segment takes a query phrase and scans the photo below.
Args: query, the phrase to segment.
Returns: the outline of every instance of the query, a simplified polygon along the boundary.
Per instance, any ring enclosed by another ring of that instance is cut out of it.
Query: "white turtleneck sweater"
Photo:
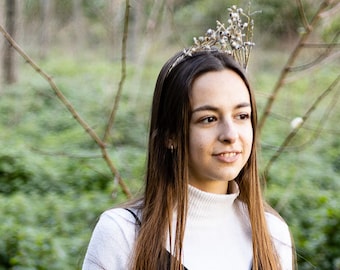
[[[244,204],[237,199],[239,192],[237,184],[232,181],[232,193],[224,195],[215,194],[204,192],[189,185],[189,206],[183,246],[183,265],[189,270],[217,270],[221,269],[244,270],[251,270],[252,260],[252,248],[251,231],[248,216]],[[102,214],[93,232],[83,264],[83,270],[126,270],[131,257],[137,230],[136,221],[132,214],[125,209],[117,208],[106,211]],[[266,213],[266,220],[280,259],[283,270],[292,270],[292,251],[290,233],[287,225],[279,218],[270,213]],[[166,249],[170,250],[169,242]]]

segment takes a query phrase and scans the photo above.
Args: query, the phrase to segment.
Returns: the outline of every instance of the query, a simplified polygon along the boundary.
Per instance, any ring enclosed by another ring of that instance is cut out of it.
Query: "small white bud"
[[[297,117],[293,119],[290,124],[292,129],[293,129],[293,130],[298,128],[302,125],[303,121],[303,118],[299,117]]]

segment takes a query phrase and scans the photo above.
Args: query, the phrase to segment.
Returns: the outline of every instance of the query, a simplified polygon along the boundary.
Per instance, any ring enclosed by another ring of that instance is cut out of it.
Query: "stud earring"
[[[174,149],[174,147],[172,143],[170,146],[171,155],[172,153],[173,155]]]

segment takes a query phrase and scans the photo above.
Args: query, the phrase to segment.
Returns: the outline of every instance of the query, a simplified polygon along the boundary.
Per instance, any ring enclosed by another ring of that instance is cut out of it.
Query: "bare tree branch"
[[[314,60],[314,65],[309,66],[305,66],[303,65],[294,67],[294,70],[292,70],[290,76],[285,78],[284,83],[290,83],[298,80],[311,74],[309,73],[316,69],[320,68],[320,66],[325,65],[328,63],[336,61],[336,59],[338,59],[340,55],[340,51],[337,51],[337,52],[326,56],[321,59],[318,58]]]
[[[325,48],[324,52],[317,56],[316,59],[313,60],[309,62],[309,63],[294,67],[290,67],[289,70],[291,72],[295,72],[308,69],[316,65],[321,62],[329,56],[337,44],[335,42],[338,38],[340,34],[340,32],[338,32],[335,36],[331,43],[327,44],[320,44],[320,47],[316,46],[312,48]],[[303,47],[306,47],[305,44],[302,44]]]
[[[309,37],[317,23],[318,23],[320,19],[320,14],[333,2],[330,0],[324,0],[321,4],[319,8],[305,32],[300,38],[296,46],[290,55],[289,58],[281,72],[281,73],[267,102],[265,106],[262,114],[260,118],[258,128],[261,133],[262,129],[266,120],[269,115],[275,100],[278,94],[284,83],[284,81],[289,72],[291,67],[297,58],[303,47],[303,45]]]
[[[275,153],[270,159],[265,167],[264,171],[264,175],[267,175],[271,166],[281,154],[287,146],[289,143],[295,136],[304,124],[306,120],[310,117],[311,113],[315,110],[320,102],[334,89],[339,82],[340,80],[340,74],[332,83],[314,102],[306,112],[302,118],[303,120],[302,124],[300,125],[296,128],[291,131],[285,139],[279,148]]]
[[[125,195],[129,198],[131,197],[131,193],[129,189],[121,177],[114,165],[108,154],[105,143],[102,141],[96,133],[78,113],[72,105],[57,86],[52,77],[45,72],[29,57],[13,39],[5,29],[0,25],[0,31],[11,45],[34,70],[47,81],[50,86],[59,99],[65,106],[69,111],[75,119],[98,145],[101,151],[103,158],[107,164],[111,172],[118,181],[121,188]]]
[[[146,63],[146,59],[148,59],[149,53],[151,47],[154,43],[156,33],[158,36],[161,31],[159,31],[162,21],[162,17],[161,15],[165,7],[165,0],[158,0],[153,2],[152,6],[150,8],[150,14],[147,19],[146,28],[143,34],[143,38],[140,39],[139,46],[139,51],[136,62],[138,69],[133,79],[133,84],[137,86],[133,98],[130,102],[134,106],[138,100],[140,89],[138,86],[140,83],[142,75],[142,72],[145,67]]]
[[[180,44],[183,49],[186,45],[184,41],[182,39],[180,34],[181,32],[180,27],[177,26],[175,22],[174,9],[174,0],[168,0],[166,3],[166,7],[169,14],[169,20],[171,32],[172,35],[178,44]]]
[[[329,19],[336,15],[339,15],[340,9],[340,2],[339,2],[336,4],[330,9],[321,13],[320,16],[323,19],[329,18],[327,19]]]
[[[298,9],[301,19],[302,22],[306,31],[310,30],[310,26],[307,19],[301,0],[296,0],[298,8]]]
[[[340,48],[340,43],[306,43],[301,45],[305,48],[330,48],[328,47],[336,48]]]
[[[328,133],[334,135],[340,135],[340,130],[326,129],[323,128],[328,118],[332,111],[332,110],[336,108],[336,103],[339,101],[340,93],[339,91],[331,101],[324,112],[316,126],[312,127],[308,127],[304,125],[302,128],[306,130],[313,131],[309,139],[298,145],[288,146],[288,145],[281,151],[284,152],[292,152],[290,151],[298,152],[302,151],[308,146],[312,144],[319,138],[321,134]],[[272,145],[264,144],[262,141],[261,145],[261,149],[269,149],[273,150],[278,151],[279,147]]]
[[[324,126],[332,111],[332,110],[336,108],[336,103],[338,102],[340,93],[339,91],[331,101],[324,112],[319,121],[312,134],[310,138],[302,144],[296,146],[290,147],[292,151],[292,147],[294,150],[295,151],[301,151],[307,147],[309,145],[313,144],[320,136],[324,131],[323,126]]]
[[[14,52],[9,42],[4,44],[3,55],[3,66],[2,66],[4,74],[4,79],[7,84],[11,84],[17,81],[16,66],[14,56]],[[16,7],[18,3],[14,0],[6,0],[6,26],[10,34],[14,36],[16,33],[16,23],[15,16],[16,18],[17,9]]]
[[[123,88],[123,85],[125,81],[126,77],[126,65],[127,43],[128,34],[129,18],[129,11],[130,9],[129,0],[126,0],[124,23],[124,28],[122,42],[122,48],[121,69],[121,77],[118,88],[115,98],[114,103],[107,125],[103,139],[104,142],[107,142],[110,136],[111,130],[113,126],[115,119],[116,113],[118,109],[120,99]]]

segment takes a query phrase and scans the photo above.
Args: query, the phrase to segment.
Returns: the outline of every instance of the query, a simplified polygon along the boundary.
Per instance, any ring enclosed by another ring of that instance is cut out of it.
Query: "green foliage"
[[[275,39],[282,42],[287,42],[287,38],[293,38],[299,34],[303,30],[303,25],[296,1],[294,0],[281,1],[279,0],[257,0],[253,5],[255,10],[261,11],[261,13],[256,16],[256,22],[258,34],[263,35],[267,35],[269,45],[272,47]],[[305,1],[302,1],[303,8],[308,22],[310,23],[318,8],[320,4],[318,1],[309,0]]]
[[[323,191],[312,186],[304,186],[302,187],[294,187],[289,196],[289,203],[290,207],[282,207],[280,213],[290,225],[295,242],[297,257],[299,268],[303,270],[322,269],[339,269],[340,256],[339,249],[340,237],[338,231],[340,224],[340,204],[338,198],[338,191]],[[272,204],[277,205],[281,203],[277,199],[282,197],[282,188],[276,187],[271,187],[269,198]],[[319,178],[318,181],[324,180]]]
[[[340,21],[340,16],[339,14],[335,14],[336,18],[334,19],[326,26],[322,36],[325,42],[335,43],[339,41],[339,37]]]
[[[328,159],[334,170],[336,172],[340,174],[340,144],[339,140],[334,140],[334,141],[331,145],[331,146],[326,152],[328,155]]]
[[[20,269],[24,270],[33,269],[79,269],[84,255],[91,231],[100,213],[113,205],[113,201],[101,192],[80,194],[76,190],[74,193],[62,196],[51,193],[44,195],[27,195],[20,192],[9,196],[0,196],[0,218],[2,221],[0,225],[0,269]],[[115,201],[118,202],[121,198]]]
[[[197,36],[204,35],[205,31],[216,26],[216,20],[220,20],[221,22],[225,22],[226,18],[229,14],[227,10],[228,6],[227,6],[225,1],[209,1],[201,0],[199,1],[184,1],[180,4],[175,6],[175,20],[178,26],[179,24],[181,29],[178,29],[176,34],[181,34],[183,39],[187,40],[184,44],[191,44],[193,36]],[[247,7],[248,3],[247,1],[238,0],[231,3],[243,7]]]
[[[49,86],[35,73],[28,69],[23,73],[28,75],[17,84],[3,88],[0,110],[1,115],[0,122],[2,147],[0,151],[0,193],[11,194],[18,191],[43,194],[49,192],[64,194],[72,190],[82,191],[99,190],[105,192],[112,187],[113,178],[106,165],[97,146],[84,130],[77,124],[70,114],[56,98]],[[67,58],[50,57],[43,65],[50,74],[54,74],[54,79],[63,92],[93,129],[102,135],[114,98],[115,79],[111,74],[116,74],[120,67],[116,64],[103,61],[87,65],[88,59],[83,59],[84,63]],[[140,183],[144,164],[146,141],[147,117],[139,111],[145,111],[149,103],[150,96],[145,91],[138,101],[139,109],[131,110],[132,97],[130,91],[125,91],[122,97],[114,128],[112,132],[112,143],[116,148],[109,149],[114,159],[118,151],[123,158],[120,173],[123,178],[132,178],[135,182]],[[133,74],[133,70],[128,66],[129,74]],[[95,80],[99,75],[101,80]],[[137,189],[138,184],[133,186]]]
[[[340,154],[337,124],[340,118],[340,112],[337,105],[332,107],[329,115],[325,118],[325,113],[333,101],[337,99],[338,90],[334,89],[330,95],[320,103],[303,127],[272,166],[267,179],[267,187],[266,196],[273,207],[278,210],[290,226],[295,242],[299,270],[325,269],[339,269],[340,239],[333,231],[338,231],[340,221],[339,214],[340,205],[339,196],[340,185],[339,160]],[[295,117],[302,116],[317,98],[331,83],[339,74],[337,65],[314,69],[311,74],[307,73],[295,80],[287,80],[274,106],[261,135],[261,157],[260,164],[262,169],[282,143],[285,137],[292,131],[291,122]],[[269,74],[277,73],[287,57],[283,54],[267,50],[265,52],[257,51],[256,55],[253,55],[255,65],[250,67],[250,71],[255,71],[251,79],[257,94],[257,98],[260,114],[275,82]],[[323,129],[316,129],[320,123]]]
[[[90,159],[85,157],[73,160],[69,157],[65,157],[45,156],[38,152],[26,151],[18,148],[13,150],[3,149],[0,153],[0,193],[7,194],[11,194],[15,192],[20,191],[27,193],[36,193],[43,194],[47,192],[52,192],[64,194],[72,190],[76,190],[80,192],[92,190],[107,190],[110,186],[111,180],[108,170],[102,160],[98,158],[94,158]]]
[[[0,180],[1,178],[0,185],[0,192],[7,194],[20,190],[20,188],[28,182],[32,175],[26,167],[25,169],[25,164],[15,159],[15,157],[8,154],[6,154],[0,157]]]
[[[96,145],[57,99],[47,83],[43,80],[25,64],[22,68],[20,83],[1,88],[0,114],[0,269],[79,269],[95,220],[102,211],[125,199],[116,185]],[[317,138],[309,141],[314,133],[315,123],[321,121],[326,107],[335,96],[331,95],[319,108],[270,171],[267,197],[271,203],[283,216],[291,227],[298,255],[299,269],[339,269],[340,240],[338,234],[340,215],[338,198],[340,166],[340,145],[337,135],[339,111],[335,111],[327,120]],[[159,53],[154,53],[142,75],[143,79],[135,81],[134,76],[139,68],[128,62],[128,75],[108,147],[110,156],[123,178],[134,193],[140,189],[144,174],[148,121],[152,92],[160,64]],[[99,135],[103,134],[116,93],[120,71],[119,63],[113,63],[85,53],[86,57],[77,60],[67,55],[56,53],[47,57],[42,66],[53,78],[81,115]],[[313,73],[312,77],[306,76],[293,83],[287,84],[263,132],[262,143],[262,166],[269,159],[290,129],[290,122],[293,117],[300,116],[337,73],[339,69],[331,67]],[[214,20],[225,13],[225,3],[213,1],[183,1],[175,11],[176,21],[185,21],[184,26],[190,28],[190,38],[194,26],[187,23],[190,16],[190,22],[197,23],[197,36],[204,29],[215,24]],[[277,52],[256,50],[254,69],[257,74],[250,74],[258,96],[260,110],[274,82],[274,73],[279,70],[286,55]],[[267,11],[257,17],[273,15],[265,20],[295,19],[296,13],[289,13],[295,8],[293,4],[284,6],[275,0],[272,6],[291,10],[276,18],[274,13],[266,12],[272,7],[266,2],[259,2],[258,8],[252,9]],[[84,1],[91,19],[96,19],[95,5],[103,5],[103,1]],[[62,5],[69,5],[61,0],[58,9],[62,9]],[[109,196],[112,192],[116,196],[114,201]],[[32,5],[37,1],[26,1]]]
[[[54,96],[47,84],[25,69],[26,76],[19,84],[3,89],[0,105],[0,137],[2,144],[0,152],[0,217],[2,221],[0,225],[0,269],[79,269],[95,220],[101,212],[125,198],[113,184],[113,179],[96,146]],[[303,144],[311,133],[307,128],[298,137],[270,171],[267,198],[286,220],[291,227],[298,255],[299,269],[337,269],[339,262],[339,248],[340,240],[336,232],[340,222],[339,203],[336,196],[339,185],[339,161],[340,145],[334,134],[326,133],[310,147],[295,151],[293,146]],[[124,90],[112,135],[110,155],[123,178],[135,194],[140,188],[144,173],[149,107],[157,68],[147,68],[138,93],[131,76]],[[52,73],[66,95],[97,132],[102,133],[112,104],[118,79],[110,75],[118,73],[118,65],[102,61],[94,62],[90,68],[81,61],[53,57],[51,61],[45,61],[44,66]],[[289,122],[292,116],[300,115],[310,104],[306,99],[306,92],[310,89],[324,89],[335,74],[334,68],[316,73],[312,81],[301,79],[295,84],[288,85],[287,90],[294,89],[294,94],[281,97],[281,102],[273,108],[276,115],[290,108],[284,117],[271,117],[264,131],[262,155],[264,164],[273,153],[272,145],[278,145],[282,139],[282,135],[290,131]],[[267,90],[274,81],[268,71],[276,68],[278,56],[273,53],[263,67],[264,72],[253,78],[255,89]],[[325,101],[310,123],[318,120],[329,101]],[[337,121],[338,111],[329,120],[325,128],[331,129]],[[108,196],[114,191],[116,198],[113,202]],[[134,68],[129,66],[129,75],[134,75]],[[317,93],[308,92],[311,99],[315,98]],[[260,108],[263,103],[260,97],[259,102]]]
[[[273,47],[274,43],[280,44],[280,42],[287,43],[299,34],[303,26],[299,12],[295,0],[289,0],[285,1],[277,0],[269,0],[247,1],[239,0],[227,3],[224,1],[212,1],[201,0],[197,1],[184,1],[175,6],[175,19],[176,25],[180,25],[181,27],[177,34],[181,34],[183,39],[187,39],[190,43],[192,40],[192,36],[203,35],[202,29],[207,29],[214,26],[216,19],[224,21],[227,13],[227,5],[235,4],[246,10],[251,2],[250,11],[255,12],[253,16],[255,23],[255,43],[260,43],[267,46]],[[303,1],[303,5],[308,22],[311,21],[320,3],[312,0]]]

